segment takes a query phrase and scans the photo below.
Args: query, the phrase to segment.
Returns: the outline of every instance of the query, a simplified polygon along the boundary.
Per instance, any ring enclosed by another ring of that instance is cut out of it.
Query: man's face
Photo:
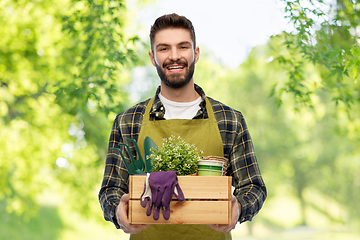
[[[159,76],[164,84],[173,88],[179,88],[186,85],[193,77],[195,64],[198,60],[199,56],[199,47],[194,48],[190,33],[188,30],[180,28],[170,28],[168,29],[164,29],[156,33],[153,44],[153,52],[149,52],[150,57],[153,64],[156,68]]]

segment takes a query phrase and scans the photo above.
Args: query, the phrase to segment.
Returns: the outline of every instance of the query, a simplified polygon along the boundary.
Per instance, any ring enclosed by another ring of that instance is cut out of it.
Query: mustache
[[[162,67],[165,68],[169,65],[177,64],[178,65],[184,65],[186,67],[188,66],[188,62],[184,60],[180,60],[172,61],[174,60],[169,60],[164,62]]]

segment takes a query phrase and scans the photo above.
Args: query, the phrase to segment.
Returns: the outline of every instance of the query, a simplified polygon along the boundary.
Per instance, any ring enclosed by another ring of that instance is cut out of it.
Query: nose
[[[179,52],[177,48],[173,48],[171,51],[169,58],[172,60],[176,61],[177,60],[181,58],[179,57],[181,57]]]

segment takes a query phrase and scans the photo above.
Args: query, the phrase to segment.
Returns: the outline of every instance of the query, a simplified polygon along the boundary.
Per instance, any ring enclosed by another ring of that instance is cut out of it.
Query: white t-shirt
[[[177,102],[171,101],[167,99],[160,94],[159,93],[159,97],[165,109],[165,113],[164,118],[167,119],[192,119],[196,114],[200,108],[199,104],[200,104],[202,100],[201,97],[200,97],[194,101],[190,102]]]

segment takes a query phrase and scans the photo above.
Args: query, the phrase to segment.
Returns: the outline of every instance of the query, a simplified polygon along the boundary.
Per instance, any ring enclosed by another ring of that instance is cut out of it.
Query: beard
[[[189,83],[193,76],[194,72],[195,65],[195,61],[192,62],[189,67],[187,62],[180,60],[179,61],[165,62],[164,63],[162,67],[156,63],[156,68],[159,76],[162,82],[167,86],[173,88],[180,88],[184,86]],[[183,75],[178,74],[180,73],[171,73],[167,75],[166,72],[166,66],[174,63],[185,66],[185,74]]]

